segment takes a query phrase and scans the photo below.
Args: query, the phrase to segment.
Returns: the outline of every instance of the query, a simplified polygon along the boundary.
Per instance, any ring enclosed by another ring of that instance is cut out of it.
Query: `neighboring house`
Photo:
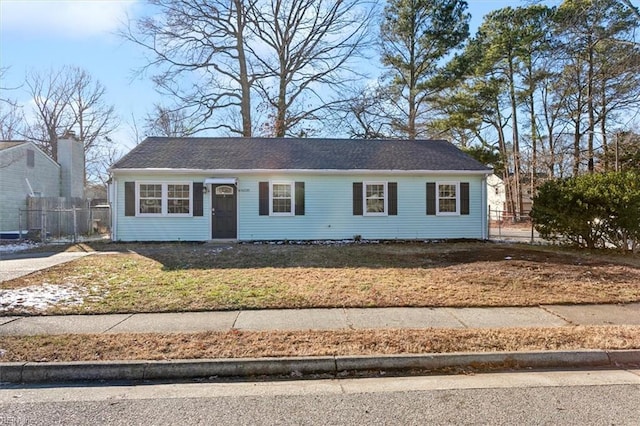
[[[247,241],[266,240],[402,239],[487,238],[486,176],[492,171],[448,142],[440,140],[368,140],[260,138],[169,138],[151,137],[144,141],[111,167],[112,239],[124,241],[197,241],[228,239]]]
[[[492,174],[487,177],[487,202],[489,210],[489,219],[494,221],[502,219],[506,209],[506,192],[505,185],[502,179],[494,174]]]
[[[26,224],[24,220],[20,223],[20,210],[27,209],[27,197],[75,197],[82,198],[84,189],[84,153],[82,143],[76,140],[73,135],[58,140],[58,162],[53,160],[33,143],[28,141],[0,141],[0,233],[9,235],[17,234],[21,226],[25,230]]]

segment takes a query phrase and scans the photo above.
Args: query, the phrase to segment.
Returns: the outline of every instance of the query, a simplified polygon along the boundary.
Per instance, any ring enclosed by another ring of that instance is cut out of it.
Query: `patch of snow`
[[[40,244],[29,241],[23,241],[21,242],[4,244],[0,244],[0,253],[12,253],[26,250],[38,247]]]
[[[75,285],[58,285],[46,284],[36,285],[21,288],[5,289],[0,290],[0,312],[17,311],[21,311],[44,310],[51,306],[57,305],[68,306],[75,306],[83,304],[84,300],[88,293],[88,291]]]

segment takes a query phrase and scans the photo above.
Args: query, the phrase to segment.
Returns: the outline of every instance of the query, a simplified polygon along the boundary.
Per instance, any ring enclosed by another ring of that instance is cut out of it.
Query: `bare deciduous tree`
[[[194,127],[200,130],[225,130],[231,133],[248,137],[252,135],[251,102],[251,89],[256,77],[251,69],[245,53],[245,44],[248,37],[246,30],[246,12],[256,0],[149,0],[159,13],[139,20],[120,33],[124,38],[145,48],[152,55],[143,70],[159,68],[161,72],[152,78],[160,92],[172,96],[188,116],[199,118]],[[232,122],[211,119],[220,111],[235,109],[241,116],[240,127]]]
[[[335,102],[327,98],[326,93],[341,87],[354,75],[349,62],[358,57],[368,42],[368,32],[372,8],[362,0],[273,0],[255,3],[248,14],[251,24],[250,29],[257,39],[252,52],[264,78],[259,79],[256,86],[263,100],[272,111],[272,136],[281,137],[288,135],[301,123],[308,120],[317,120],[322,112]]]
[[[114,107],[107,104],[105,99],[106,89],[100,82],[93,79],[90,74],[79,68],[66,66],[59,69],[46,72],[30,72],[26,78],[26,85],[35,105],[35,118],[28,126],[24,136],[36,143],[39,147],[57,161],[57,146],[59,136],[73,129],[84,146],[89,179],[100,179],[90,172],[99,169],[92,165],[100,156],[102,151],[114,143],[109,136],[116,129],[118,122]]]
[[[26,86],[35,106],[35,121],[29,124],[26,130],[26,137],[36,143],[41,149],[55,160],[57,160],[57,144],[59,136],[71,129],[73,121],[69,106],[72,87],[71,79],[68,73],[68,68],[63,68],[56,71],[52,70],[43,73],[34,71],[28,73],[25,80]]]
[[[347,64],[365,44],[367,27],[372,10],[365,0],[208,0],[149,0],[159,13],[139,20],[120,33],[123,37],[145,48],[152,55],[142,71],[159,69],[153,79],[159,91],[170,96],[189,119],[194,131],[214,130],[249,137],[256,128],[261,128],[271,135],[282,136],[305,121],[317,119],[321,111],[333,102],[326,93],[345,82],[348,69]],[[267,113],[266,123],[258,123],[254,117],[260,108]]]
[[[178,108],[175,109],[155,104],[152,113],[149,113],[145,119],[145,133],[148,135],[174,137],[185,137],[193,135],[197,130],[193,118],[187,115],[185,110]]]
[[[86,71],[79,68],[71,68],[71,75],[72,89],[69,99],[69,106],[73,122],[72,127],[77,130],[78,137],[83,141],[85,151],[90,151],[109,141],[106,139],[115,129],[118,123],[114,106],[105,103],[106,88],[98,81],[93,79]]]
[[[103,145],[99,151],[94,150],[89,152],[87,156],[86,169],[86,173],[91,182],[99,183],[106,186],[109,177],[106,171],[125,154],[119,146],[113,143]],[[109,142],[113,142],[110,139]]]
[[[369,88],[357,88],[352,90],[351,94],[345,93],[347,101],[335,108],[336,126],[344,130],[351,138],[366,139],[381,139],[394,137],[393,119],[385,107],[390,100],[387,91],[380,86]]]

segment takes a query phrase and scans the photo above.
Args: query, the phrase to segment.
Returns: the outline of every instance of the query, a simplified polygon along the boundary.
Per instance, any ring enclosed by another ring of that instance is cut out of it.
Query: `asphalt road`
[[[192,424],[225,425],[275,424],[282,425],[331,425],[392,424],[413,425],[436,424],[585,424],[640,425],[640,371],[608,370],[604,371],[528,372],[449,376],[265,382],[122,385],[102,386],[28,387],[6,386],[0,390],[0,425],[103,424],[128,425]]]

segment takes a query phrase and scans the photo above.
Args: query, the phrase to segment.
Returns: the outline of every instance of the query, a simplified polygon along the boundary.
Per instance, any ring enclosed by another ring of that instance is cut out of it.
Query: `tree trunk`
[[[516,215],[518,220],[523,213],[524,208],[523,203],[523,197],[521,185],[521,164],[519,144],[519,137],[517,113],[517,102],[515,90],[514,69],[513,58],[509,58],[509,93],[511,105],[512,122],[512,126],[514,173],[514,183],[517,200],[517,210]]]
[[[608,140],[606,131],[607,107],[606,84],[606,80],[607,79],[603,78],[601,84],[601,107],[602,109],[600,119],[600,129],[602,137],[603,157],[603,166],[605,172],[609,171],[610,167],[609,160],[609,153]]]
[[[241,95],[241,105],[240,105],[242,124],[242,137],[252,137],[251,106],[251,84],[249,80],[246,56],[244,48],[244,31],[246,20],[246,13],[243,9],[243,0],[234,0],[234,4],[236,9],[236,22],[238,34],[236,42],[240,75]]]
[[[580,146],[581,138],[580,129],[580,125],[579,121],[575,123],[574,134],[574,153],[573,176],[578,176],[579,172],[580,164]]]
[[[593,92],[594,90],[594,63],[593,65],[594,57],[594,51],[593,53],[594,46],[591,41],[591,37],[588,37],[588,59],[589,57],[588,65],[587,98],[588,120],[588,169],[589,173],[594,173],[594,137],[595,123],[594,100]]]
[[[506,205],[507,213],[514,214],[515,216],[515,206],[513,190],[513,183],[510,175],[509,174],[509,157],[504,132],[504,128],[500,111],[500,107],[498,99],[496,97],[495,107],[497,112],[497,121],[494,125],[496,129],[498,136],[499,149],[504,165],[504,169],[502,178],[505,185]]]
[[[416,123],[417,111],[416,98],[417,94],[416,67],[415,60],[416,62],[416,41],[414,36],[417,30],[416,27],[416,16],[414,12],[413,16],[410,49],[410,74],[408,101],[409,105],[407,129],[407,135],[408,139],[412,140],[416,139],[417,132],[416,131]]]

